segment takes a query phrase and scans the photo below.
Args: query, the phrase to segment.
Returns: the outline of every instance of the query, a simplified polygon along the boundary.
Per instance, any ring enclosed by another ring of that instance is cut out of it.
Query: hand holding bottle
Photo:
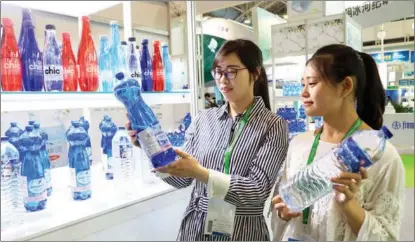
[[[280,195],[278,195],[274,197],[273,196],[272,201],[271,201],[279,217],[280,218],[285,221],[289,221],[290,219],[295,218],[301,215],[303,213],[299,212],[291,212],[285,203],[284,204]]]

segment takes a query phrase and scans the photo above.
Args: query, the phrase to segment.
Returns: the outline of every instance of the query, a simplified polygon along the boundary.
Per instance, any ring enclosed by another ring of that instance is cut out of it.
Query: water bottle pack
[[[376,163],[382,157],[386,144],[386,140],[393,136],[385,126],[378,130],[371,130],[359,131],[355,133],[350,137],[345,139],[342,143],[322,157],[316,159],[309,165],[295,174],[292,178],[279,186],[279,193],[289,209],[295,212],[299,212],[308,207],[321,198],[333,191],[333,184],[330,179],[337,176],[342,172],[359,172],[360,167],[368,167]]]
[[[305,132],[307,129],[305,112],[303,107],[301,106],[298,113],[297,112],[294,108],[288,108],[287,106],[283,108],[279,108],[276,113],[281,117],[287,122],[289,131],[289,140],[292,140],[298,133]]]

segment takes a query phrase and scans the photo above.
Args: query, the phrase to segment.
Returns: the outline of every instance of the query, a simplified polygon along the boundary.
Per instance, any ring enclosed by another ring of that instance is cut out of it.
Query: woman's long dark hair
[[[262,97],[264,103],[267,109],[271,110],[268,88],[268,81],[264,66],[263,65],[263,58],[262,53],[258,46],[250,40],[240,39],[230,40],[225,42],[216,55],[213,65],[213,68],[216,68],[221,58],[230,54],[235,53],[243,64],[244,64],[249,72],[254,75],[259,75],[258,80],[255,81],[254,86],[254,96],[258,96]],[[258,73],[258,68],[260,69],[260,73]]]
[[[337,44],[332,44],[319,49],[307,63],[312,65],[315,69],[325,81],[329,81],[333,84],[341,83],[347,76],[355,78],[355,95],[357,106],[357,112],[360,118],[372,128],[377,130],[381,128],[383,124],[383,114],[385,110],[386,101],[385,96],[385,91],[383,87],[376,63],[372,57],[365,53],[356,51],[352,48],[348,46]]]

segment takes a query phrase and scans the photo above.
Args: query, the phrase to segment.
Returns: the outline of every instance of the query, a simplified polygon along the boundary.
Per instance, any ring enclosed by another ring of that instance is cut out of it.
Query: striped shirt
[[[237,141],[230,160],[230,186],[224,200],[236,206],[236,212],[233,235],[231,239],[235,241],[263,241],[270,240],[269,232],[263,215],[264,205],[276,180],[278,171],[286,158],[288,146],[288,129],[285,121],[266,108],[261,97],[255,97],[254,104],[249,118],[246,125]],[[228,103],[220,108],[212,108],[201,112],[195,119],[188,133],[184,151],[196,158],[205,168],[224,172],[224,154],[232,138],[231,135],[241,120],[243,115],[237,115],[234,121],[228,113]],[[177,240],[185,241],[230,240],[225,237],[204,235],[204,228],[208,205],[207,185],[196,180],[191,196],[190,202],[185,212]],[[168,177],[163,180],[176,188],[183,188],[192,184],[193,179],[189,178]]]

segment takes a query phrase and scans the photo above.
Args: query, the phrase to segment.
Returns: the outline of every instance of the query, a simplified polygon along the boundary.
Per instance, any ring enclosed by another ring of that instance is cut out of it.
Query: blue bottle
[[[45,175],[43,165],[41,152],[40,151],[42,143],[42,138],[39,132],[33,132],[33,126],[29,125],[30,126],[26,126],[25,132],[20,136],[19,141],[19,146],[22,151],[23,156],[21,160],[22,160],[22,169],[21,173],[24,178],[23,181],[23,185],[25,193],[24,196],[24,205],[26,210],[30,212],[43,210],[46,206],[47,200],[47,196]]]
[[[112,122],[111,118],[107,116],[100,126],[100,131],[102,132],[102,136],[101,145],[103,152],[103,158],[105,166],[105,176],[107,180],[113,180],[114,178],[113,172],[112,155],[112,140],[117,131],[117,126]]]
[[[86,131],[88,135],[88,139],[85,144],[87,152],[89,157],[90,163],[91,166],[92,164],[92,151],[91,140],[89,134],[89,126],[90,128],[89,122],[83,117],[85,116],[81,116],[79,122],[82,128]]]
[[[142,82],[142,77],[140,63],[139,54],[136,48],[136,38],[131,36],[128,40],[128,52],[127,56],[128,64],[128,69],[127,74],[128,78],[132,78],[137,80],[140,85]]]
[[[56,91],[61,92],[63,89],[63,71],[61,53],[60,49],[55,38],[56,34],[56,29],[54,25],[48,24],[46,27],[46,37],[45,42],[43,59],[44,77],[44,83],[46,91]]]
[[[71,175],[71,183],[72,195],[74,200],[85,200],[90,198],[92,193],[91,186],[91,175],[89,157],[85,145],[89,137],[87,133],[81,126],[79,122],[73,120],[72,127],[70,127],[66,134],[67,138],[70,148],[68,153],[69,163],[69,167]]]
[[[152,62],[150,54],[148,47],[148,39],[143,39],[142,44],[142,49],[140,63],[141,63],[142,81],[141,90],[147,92],[149,92],[153,90],[152,68]]]
[[[107,36],[103,35],[104,36],[100,36],[100,52],[98,66],[99,64],[99,71],[100,91],[103,92],[112,92],[113,86],[113,80],[111,62],[111,54]]]
[[[33,22],[29,20],[25,20],[22,25],[23,29],[23,36],[20,51],[21,49],[22,68],[23,86],[25,91],[39,91],[43,90],[44,81],[43,78],[43,59],[42,54],[38,46],[35,36],[34,27]]]
[[[172,72],[172,65],[169,53],[169,49],[167,44],[166,43],[162,45],[162,57],[164,69],[165,85],[165,91],[172,91],[173,87]]]
[[[20,135],[24,132],[21,128],[18,127],[16,122],[12,122],[10,123],[11,125],[10,127],[7,131],[6,129],[5,135],[9,138],[8,141],[15,147],[19,150],[20,155],[19,156],[21,160],[23,156],[22,156],[20,147],[19,146],[19,139]]]
[[[33,22],[31,15],[31,10],[26,8],[23,8],[22,11],[22,26],[21,26],[19,38],[18,43],[18,47],[21,53],[22,48],[22,44],[24,37],[24,33],[23,35],[24,29],[24,22],[27,20]]]
[[[46,144],[48,140],[48,134],[42,129],[40,129],[40,125],[38,122],[34,122],[33,126],[34,128],[34,132],[38,132],[42,138],[42,142],[41,146],[40,151],[42,158],[42,162],[44,170],[45,176],[46,185],[47,193],[48,196],[51,196],[52,192],[51,173],[51,163],[49,157],[48,152],[46,148]]]
[[[120,46],[120,36],[119,32],[118,23],[117,21],[110,21],[110,30],[111,34],[110,39],[110,43],[111,71],[112,78],[113,84],[113,86],[116,82],[115,74],[119,72],[121,70],[120,67],[119,52],[121,47]]]
[[[142,149],[144,150],[147,156],[151,161],[152,165],[156,168],[164,166],[174,161],[176,157],[176,153],[173,149],[171,144],[165,132],[162,131],[158,120],[151,109],[144,101],[141,96],[140,87],[136,79],[130,79],[124,80],[124,73],[117,73],[116,78],[120,81],[114,88],[114,93],[117,99],[123,103],[127,110],[129,119],[131,122],[131,128],[137,131],[137,137]]]

